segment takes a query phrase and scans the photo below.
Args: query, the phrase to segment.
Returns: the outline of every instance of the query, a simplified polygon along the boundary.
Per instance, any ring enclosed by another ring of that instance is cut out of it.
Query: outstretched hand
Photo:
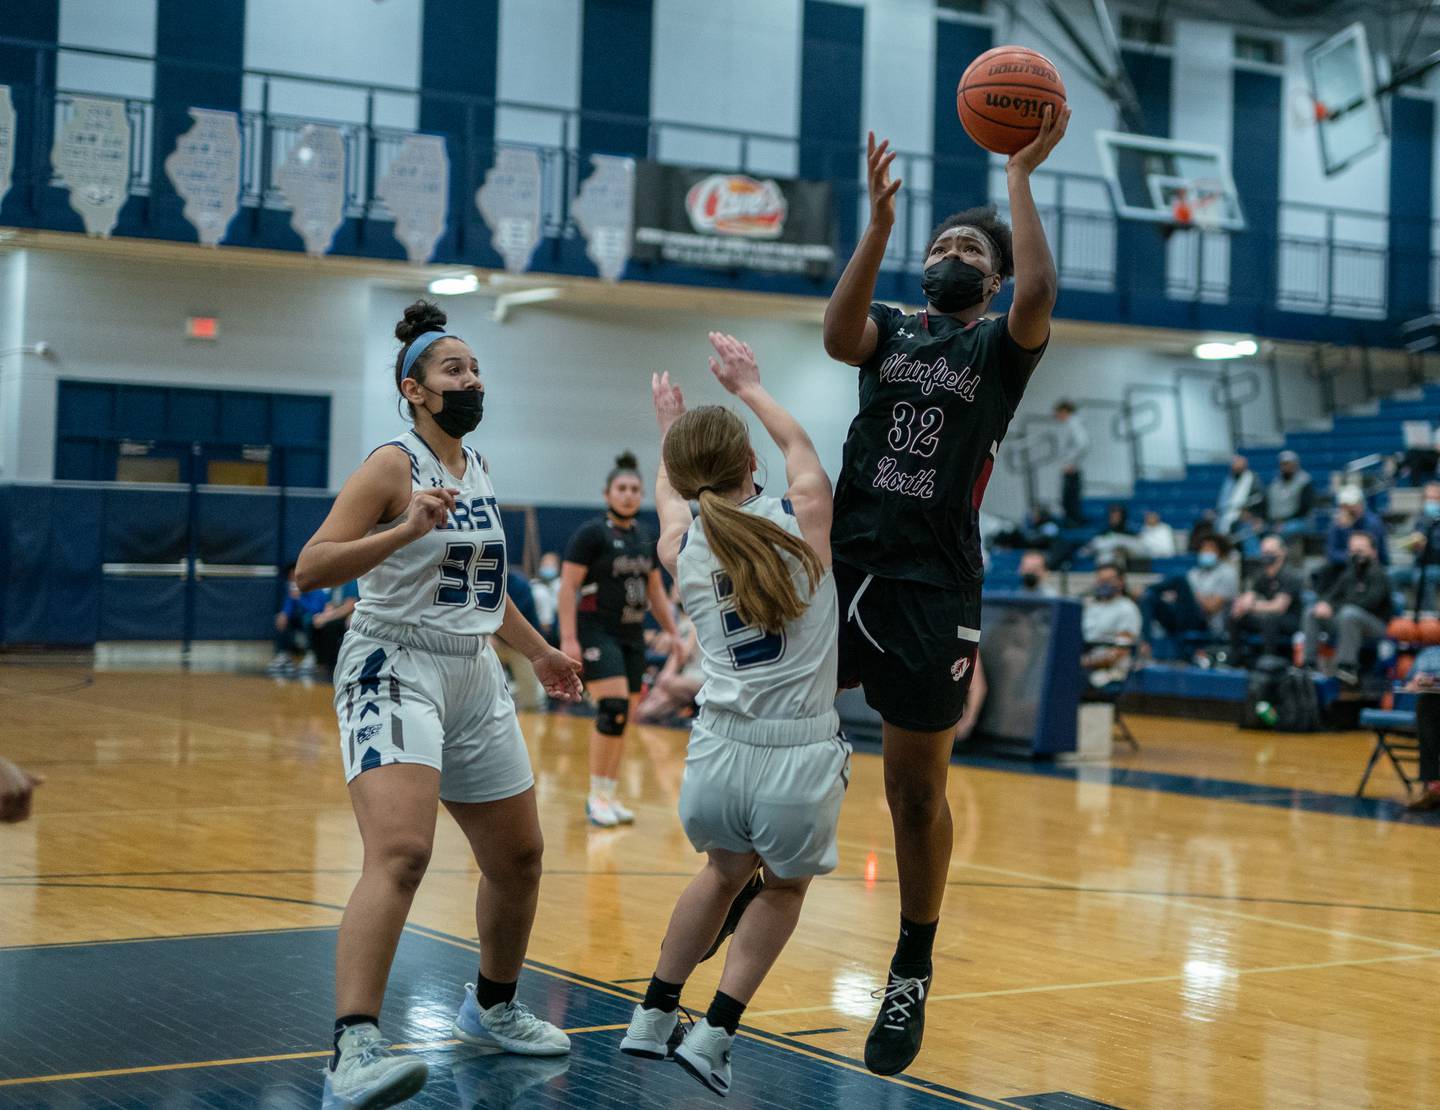
[[[1056,146],[1064,136],[1071,116],[1071,107],[1066,103],[1057,114],[1053,106],[1046,108],[1037,135],[1028,145],[1010,156],[1006,168],[1014,168],[1029,174],[1045,161]]]
[[[890,180],[889,170],[898,153],[889,149],[889,139],[877,143],[874,132],[870,130],[867,134],[867,172],[868,190],[871,208],[871,222],[887,227],[892,227],[895,219],[895,196],[902,183],[901,179]]]
[[[709,367],[721,385],[730,393],[737,394],[743,387],[760,384],[760,375],[753,351],[748,345],[724,333],[710,332],[709,340],[718,357],[709,358]]]
[[[652,374],[652,398],[662,438],[667,434],[669,429],[686,410],[683,394],[679,386],[671,383],[668,372],[661,374]]]

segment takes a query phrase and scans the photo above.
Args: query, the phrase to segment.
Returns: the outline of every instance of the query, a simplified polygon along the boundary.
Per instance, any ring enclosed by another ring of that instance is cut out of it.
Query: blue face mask
[[[1113,598],[1118,594],[1118,589],[1114,584],[1108,583],[1101,583],[1095,585],[1094,592],[1095,597],[1099,600],[1108,600]]]
[[[1440,501],[1425,501],[1423,507],[1423,514],[1432,518],[1440,517]]]
[[[1219,560],[1218,553],[1211,551],[1201,551],[1197,557],[1197,563],[1200,567],[1209,568],[1216,566]]]
[[[559,576],[558,569],[551,567],[542,567],[539,571],[539,576],[542,580],[547,582],[556,580]]]

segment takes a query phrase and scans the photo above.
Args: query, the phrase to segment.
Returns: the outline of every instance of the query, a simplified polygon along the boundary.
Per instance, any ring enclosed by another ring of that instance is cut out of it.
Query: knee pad
[[[596,729],[601,735],[616,737],[622,736],[628,723],[629,709],[629,701],[625,698],[601,698],[597,704]]]

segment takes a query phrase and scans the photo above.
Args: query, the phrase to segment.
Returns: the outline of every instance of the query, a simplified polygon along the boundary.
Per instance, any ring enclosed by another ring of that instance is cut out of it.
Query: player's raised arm
[[[874,132],[867,135],[867,177],[871,208],[870,221],[828,302],[824,318],[823,337],[825,350],[832,358],[854,365],[862,364],[874,352],[879,330],[868,314],[878,275],[895,218],[895,196],[902,183],[900,179],[890,180],[889,170],[896,156],[885,139],[877,145]]]
[[[1045,160],[1065,134],[1071,112],[1067,104],[1056,116],[1053,109],[1046,112],[1038,134],[1032,142],[1010,157],[1006,166],[1014,256],[1014,295],[1008,318],[1008,332],[1019,346],[1032,350],[1044,344],[1049,335],[1051,314],[1057,298],[1058,279],[1042,223],[1030,188],[1030,175]]]
[[[785,461],[788,486],[787,498],[791,501],[803,535],[825,565],[829,565],[829,535],[833,508],[831,483],[808,434],[796,419],[768,393],[761,382],[758,366],[751,348],[733,337],[720,333],[710,333],[709,339],[716,353],[708,365],[719,382],[753,411],[781,451]]]
[[[675,575],[681,540],[688,531],[693,521],[688,502],[677,494],[669,481],[663,459],[664,440],[671,426],[686,410],[680,386],[672,384],[667,373],[652,376],[652,398],[660,431],[661,459],[655,485],[656,505],[661,524],[661,534],[658,544],[658,553],[661,562],[671,574]]]

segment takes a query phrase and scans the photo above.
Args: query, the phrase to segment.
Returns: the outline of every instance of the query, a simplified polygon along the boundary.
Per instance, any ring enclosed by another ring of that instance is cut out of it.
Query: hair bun
[[[413,303],[405,309],[403,319],[395,326],[395,336],[403,344],[408,344],[419,336],[428,332],[443,330],[447,322],[447,315],[437,304],[422,299]]]
[[[627,450],[618,455],[615,460],[615,469],[620,470],[633,470],[638,471],[639,467],[639,461],[636,455],[632,452]]]

